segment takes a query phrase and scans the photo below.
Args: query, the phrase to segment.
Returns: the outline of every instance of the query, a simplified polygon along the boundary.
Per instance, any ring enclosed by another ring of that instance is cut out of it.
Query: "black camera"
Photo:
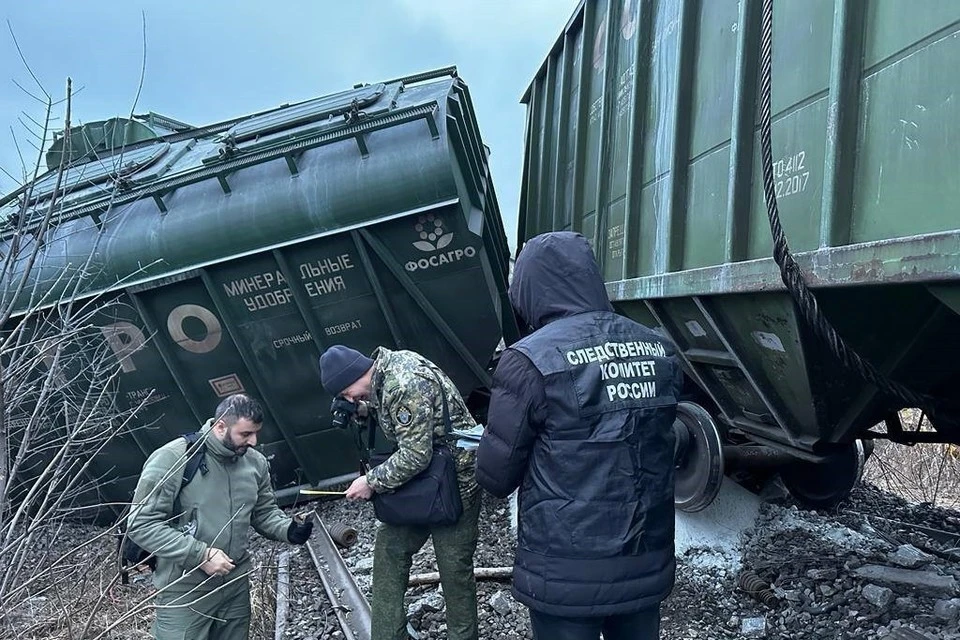
[[[334,427],[345,429],[348,428],[351,418],[358,413],[358,405],[349,400],[338,396],[333,399],[331,406],[331,411],[333,418],[332,423]]]

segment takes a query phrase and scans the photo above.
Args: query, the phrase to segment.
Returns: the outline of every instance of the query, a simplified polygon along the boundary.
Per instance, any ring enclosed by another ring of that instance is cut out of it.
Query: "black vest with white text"
[[[546,408],[521,488],[515,588],[538,610],[560,616],[619,615],[658,605],[671,591],[674,579],[674,439],[672,428],[683,375],[672,343],[648,328],[610,311],[593,311],[558,318],[510,347],[528,358],[544,378]]]

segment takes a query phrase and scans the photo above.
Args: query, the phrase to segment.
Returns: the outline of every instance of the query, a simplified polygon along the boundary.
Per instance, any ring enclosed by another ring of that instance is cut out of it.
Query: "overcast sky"
[[[34,153],[26,143],[31,137],[17,119],[41,118],[44,110],[13,83],[35,88],[18,55],[6,24],[8,20],[33,71],[51,94],[63,96],[66,76],[72,77],[75,91],[74,120],[91,121],[129,113],[137,89],[143,50],[141,11],[146,14],[146,74],[136,112],[154,111],[198,126],[289,102],[347,89],[359,82],[373,82],[454,64],[471,89],[484,141],[492,150],[492,170],[509,237],[514,241],[520,181],[525,113],[519,99],[572,12],[578,0],[347,0],[253,1],[171,0],[137,3],[114,0],[9,0],[0,11],[5,23],[0,30],[0,166],[17,176],[20,166],[11,129],[25,154]],[[8,192],[17,185],[7,175],[0,175],[0,192]]]

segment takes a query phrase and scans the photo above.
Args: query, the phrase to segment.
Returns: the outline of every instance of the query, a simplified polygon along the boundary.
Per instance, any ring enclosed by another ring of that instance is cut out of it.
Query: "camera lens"
[[[334,427],[344,429],[348,427],[351,416],[357,412],[357,406],[352,402],[340,397],[335,397],[331,405],[332,423]]]

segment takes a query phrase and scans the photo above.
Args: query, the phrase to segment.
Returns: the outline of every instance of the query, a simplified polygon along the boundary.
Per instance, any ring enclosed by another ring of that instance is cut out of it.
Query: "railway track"
[[[346,565],[336,545],[348,547],[357,541],[356,530],[339,524],[328,527],[320,518],[314,509],[298,516],[310,518],[314,524],[313,534],[305,545],[326,597],[324,609],[333,612],[344,640],[371,640],[371,612],[369,604]],[[289,568],[290,560],[288,551],[279,557],[276,595],[275,640],[281,640],[287,637],[286,630],[289,622],[291,582]]]
[[[314,510],[308,516],[314,520],[314,534],[306,545],[332,609],[336,616],[345,640],[371,640],[371,611],[369,603],[360,589],[338,550],[337,545],[350,546],[357,540],[356,532],[349,528],[338,524],[328,527]],[[412,640],[419,640],[419,633],[408,622],[407,627],[408,637]],[[282,619],[278,612],[277,620]],[[278,632],[277,640],[281,639]]]
[[[939,548],[913,540],[912,544],[924,552],[937,556],[942,559],[952,562],[960,562],[960,533],[953,532],[901,520],[892,519],[872,514],[847,509],[842,513],[859,517],[872,526],[877,533],[892,544],[898,545],[906,543],[903,533],[918,533],[943,547]]]
[[[370,606],[343,560],[326,525],[319,517],[315,511],[311,511],[309,516],[314,522],[314,532],[306,546],[346,640],[371,640],[371,615]]]

